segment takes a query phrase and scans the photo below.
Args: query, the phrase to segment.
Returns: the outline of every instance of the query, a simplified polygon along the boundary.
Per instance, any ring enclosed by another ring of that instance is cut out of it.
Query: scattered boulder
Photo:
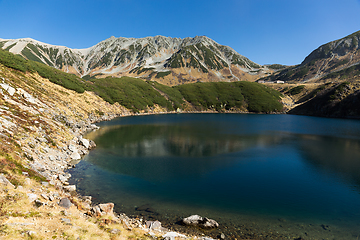
[[[71,160],[80,160],[81,158],[80,154],[76,151],[77,152],[73,152],[70,156]]]
[[[36,200],[37,198],[38,200],[38,196],[36,194],[32,193],[27,193],[28,198],[30,202],[32,202]]]
[[[86,149],[89,149],[90,145],[90,144],[89,140],[82,138],[79,140],[79,143],[83,145]]]
[[[145,225],[146,225],[147,228],[151,230],[162,231],[167,231],[167,229],[161,226],[161,222],[160,222],[156,220],[157,221],[146,221]]]
[[[90,147],[89,145],[89,149],[92,149],[96,147],[96,143],[92,140],[90,140],[89,143]]]
[[[8,181],[6,177],[2,174],[0,174],[0,185],[8,186],[9,187],[14,189],[16,187],[9,181]]]
[[[72,205],[71,201],[67,198],[62,198],[59,203],[59,207],[60,206],[64,208],[69,209]]]
[[[70,185],[68,186],[63,186],[63,189],[69,192],[73,192],[76,191],[76,185]]]
[[[90,215],[97,217],[100,217],[104,215],[114,216],[113,207],[114,209],[114,203],[108,203],[104,204],[100,204],[95,206],[90,209]]]
[[[105,204],[100,204],[98,205],[101,211],[105,214],[113,214],[114,203],[107,203]]]
[[[72,152],[77,152],[77,149],[75,145],[71,144],[68,146],[68,149]]]
[[[182,221],[185,225],[196,226],[204,228],[217,228],[219,225],[215,220],[211,219],[209,219],[205,217],[204,218],[198,215],[192,215],[192,216],[185,218]]]
[[[58,177],[61,182],[66,182],[68,180],[64,175],[60,174],[59,173]]]

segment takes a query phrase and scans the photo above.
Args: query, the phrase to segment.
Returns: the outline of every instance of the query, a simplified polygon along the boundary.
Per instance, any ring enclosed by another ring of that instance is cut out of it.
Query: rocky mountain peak
[[[175,85],[188,82],[205,81],[224,81],[255,80],[266,73],[266,69],[234,51],[232,48],[218,44],[213,40],[205,36],[199,36],[183,38],[173,38],[159,35],[154,37],[137,38],[111,37],[87,49],[73,49],[51,45],[28,39],[6,40],[0,40],[0,47],[11,52],[19,54],[28,59],[34,60],[76,75],[89,78],[93,77],[120,76],[131,76],[154,80],[170,85]]]
[[[360,31],[359,31],[352,34],[341,39],[330,42],[321,46],[315,50],[309,55],[308,55],[302,63],[303,64],[305,64],[314,60],[318,60],[328,58],[338,57],[342,57],[350,53],[354,52],[359,51],[360,47],[359,43],[360,41]]]

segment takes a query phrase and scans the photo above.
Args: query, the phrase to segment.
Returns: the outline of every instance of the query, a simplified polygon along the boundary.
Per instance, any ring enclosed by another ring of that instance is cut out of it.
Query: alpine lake
[[[100,129],[87,134],[86,138],[94,140],[98,146],[73,168],[68,171],[73,175],[69,184],[75,184],[80,194],[93,196],[93,202],[115,202],[115,211],[146,220],[160,220],[164,227],[189,234],[205,235],[216,238],[222,233],[229,239],[359,239],[360,235],[360,120],[333,119],[291,115],[219,114],[205,113],[207,114],[174,114],[133,116],[118,118],[111,121],[99,123]],[[181,219],[195,214],[213,219],[220,224],[219,228],[211,230],[182,226]]]

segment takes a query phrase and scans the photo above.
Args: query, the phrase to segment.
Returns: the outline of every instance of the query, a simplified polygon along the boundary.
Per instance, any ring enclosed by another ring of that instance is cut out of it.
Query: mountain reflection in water
[[[286,136],[280,135],[234,135],[224,134],[212,128],[212,132],[201,126],[172,125],[126,125],[122,126],[108,126],[102,127],[99,131],[93,132],[86,137],[88,137],[95,140],[98,144],[96,149],[91,152],[97,156],[92,157],[90,161],[94,164],[109,171],[150,180],[168,180],[174,177],[199,176],[220,168],[227,167],[236,162],[238,158],[225,157],[220,161],[216,156],[239,151],[259,146],[269,146],[284,140]]]
[[[351,183],[355,184],[357,189],[360,190],[360,140],[356,139],[345,139],[337,137],[328,136],[306,135],[302,135],[298,136],[299,146],[301,153],[308,162],[312,164],[312,166],[323,172],[334,174],[336,174],[346,181],[350,181]]]

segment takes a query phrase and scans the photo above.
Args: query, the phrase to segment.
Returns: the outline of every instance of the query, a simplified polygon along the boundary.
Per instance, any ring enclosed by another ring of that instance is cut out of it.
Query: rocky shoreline
[[[70,217],[72,211],[85,220],[89,218],[95,218],[100,228],[112,237],[117,236],[121,237],[123,228],[131,234],[141,232],[146,238],[179,239],[211,239],[204,237],[191,237],[165,229],[159,221],[150,221],[144,222],[140,219],[132,219],[123,214],[117,214],[113,212],[114,204],[110,203],[93,205],[91,196],[81,196],[76,193],[76,185],[69,185],[68,181],[71,176],[66,170],[73,167],[85,155],[96,146],[94,142],[83,138],[84,133],[98,129],[94,122],[107,121],[122,116],[136,115],[118,104],[110,105],[91,92],[79,94],[51,83],[47,80],[33,74],[29,74],[24,78],[0,66],[0,141],[4,150],[8,146],[9,153],[1,152],[5,157],[10,156],[18,161],[27,168],[17,176],[3,173],[0,178],[0,192],[4,194],[4,199],[18,195],[25,196],[21,201],[26,201],[26,207],[34,208],[45,212],[49,209],[48,216],[57,211],[63,216],[58,224],[73,226],[74,224]],[[38,235],[41,228],[34,228],[41,219],[33,218],[33,222],[24,222],[24,215],[19,208],[15,214],[9,211],[3,213],[4,217],[0,221],[2,227],[8,229],[16,228],[23,237],[34,237]],[[44,180],[35,182],[30,178],[31,172],[37,172]],[[165,112],[161,109],[153,108],[148,114]],[[0,236],[10,236],[9,230],[0,231]],[[119,228],[109,228],[111,224],[117,224]],[[18,179],[17,184],[10,183],[14,178]],[[44,236],[51,231],[45,230]],[[18,230],[25,228],[31,230]]]

